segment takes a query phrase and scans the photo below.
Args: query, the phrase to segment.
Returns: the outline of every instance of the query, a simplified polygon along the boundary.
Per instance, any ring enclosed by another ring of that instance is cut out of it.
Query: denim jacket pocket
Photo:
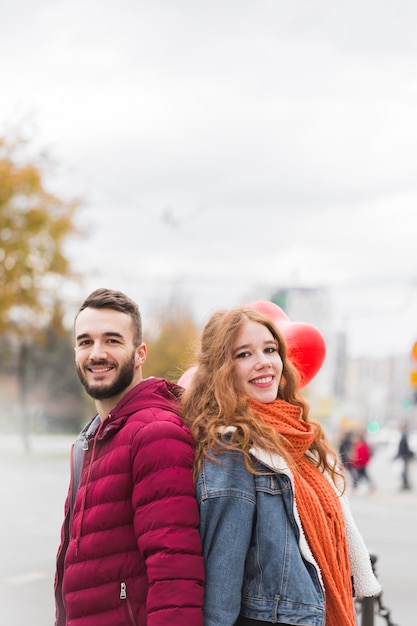
[[[284,474],[278,474],[274,472],[269,473],[264,473],[256,475],[255,484],[255,488],[257,492],[263,492],[272,495],[281,495],[288,492],[291,488],[291,482],[289,477]]]

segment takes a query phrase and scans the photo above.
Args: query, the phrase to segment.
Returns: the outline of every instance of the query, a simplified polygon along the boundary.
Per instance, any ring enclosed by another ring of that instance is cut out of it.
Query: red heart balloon
[[[307,323],[297,322],[292,322],[281,308],[277,305],[271,302],[263,301],[249,303],[250,307],[267,316],[273,321],[280,331],[286,343],[288,357],[300,373],[300,387],[303,387],[309,383],[319,371],[324,361],[326,350],[324,338],[318,330],[313,326]]]
[[[320,332],[313,326],[307,323],[289,321],[278,324],[278,328],[281,332],[287,345],[287,351],[288,357],[300,373],[300,387],[307,385],[316,375],[319,371],[324,361],[326,350],[324,339]]]
[[[271,319],[277,326],[279,322],[285,321],[289,321],[287,314],[276,304],[272,302],[268,301],[255,301],[248,304],[247,306],[265,315]]]
[[[185,389],[187,389],[190,383],[197,368],[197,366],[192,366],[184,372],[183,373],[179,379],[177,383],[177,384],[181,386]]]

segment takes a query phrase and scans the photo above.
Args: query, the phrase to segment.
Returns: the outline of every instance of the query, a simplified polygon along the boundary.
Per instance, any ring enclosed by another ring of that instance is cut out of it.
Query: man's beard
[[[93,399],[98,400],[108,399],[118,395],[126,389],[131,384],[134,377],[135,369],[135,354],[133,351],[130,359],[126,360],[120,367],[117,378],[110,384],[106,386],[98,382],[93,384],[89,384],[82,369],[77,365],[76,367],[78,376],[86,391]],[[96,366],[105,366],[110,364],[106,361],[98,361],[93,364]]]

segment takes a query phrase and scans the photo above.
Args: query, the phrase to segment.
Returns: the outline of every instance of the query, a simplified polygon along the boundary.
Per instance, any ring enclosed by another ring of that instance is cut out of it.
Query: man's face
[[[129,315],[115,310],[106,308],[102,309],[87,308],[79,313],[75,323],[75,358],[77,373],[88,394],[96,400],[103,400],[113,398],[124,393],[139,382],[141,378],[141,367],[146,357],[146,347],[143,343],[138,348],[134,347],[132,321]]]

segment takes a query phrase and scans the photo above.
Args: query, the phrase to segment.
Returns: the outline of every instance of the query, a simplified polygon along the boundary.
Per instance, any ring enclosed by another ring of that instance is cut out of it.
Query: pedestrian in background
[[[299,390],[299,375],[287,358],[285,342],[275,325],[265,316],[249,308],[239,307],[215,313],[204,328],[195,371],[182,399],[183,417],[189,424],[196,441],[195,475],[201,520],[200,524],[206,573],[204,626],[254,626],[262,624],[302,624],[306,626],[356,626],[353,595],[370,596],[378,594],[381,589],[373,573],[368,552],[353,520],[344,492],[344,480],[336,452],[330,445],[320,424],[309,417],[309,407]]]
[[[375,491],[376,487],[374,482],[369,473],[368,469],[373,453],[372,449],[366,438],[365,431],[360,431],[354,436],[350,462],[353,470],[352,474],[353,478],[353,488],[356,489],[360,483],[365,482],[367,483],[371,492]]]
[[[100,289],[93,292],[82,305],[75,319],[75,359],[78,375],[88,394],[95,399],[97,413],[82,431],[72,450],[70,487],[66,503],[55,578],[56,626],[202,626],[202,614],[204,570],[199,529],[199,515],[192,475],[194,456],[193,440],[189,430],[180,417],[178,406],[179,387],[161,378],[142,379],[142,368],[147,351],[142,339],[141,317],[136,303],[120,292]]]
[[[353,467],[351,458],[354,440],[354,433],[348,430],[342,437],[339,446],[339,455],[341,463],[353,480],[356,474],[355,470]]]
[[[414,451],[410,448],[409,443],[409,429],[408,424],[404,422],[400,425],[401,435],[399,442],[397,453],[394,459],[401,459],[403,463],[403,467],[401,475],[402,481],[401,486],[401,490],[410,490],[411,486],[409,478],[409,470],[410,462],[414,459],[415,455]]]

